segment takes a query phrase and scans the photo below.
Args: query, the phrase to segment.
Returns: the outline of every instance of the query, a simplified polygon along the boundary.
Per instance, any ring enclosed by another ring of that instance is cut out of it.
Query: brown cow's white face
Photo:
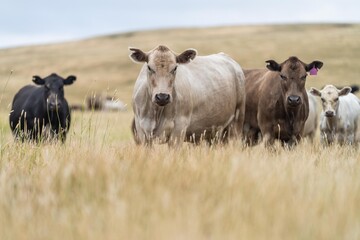
[[[173,101],[174,83],[176,78],[177,68],[179,64],[185,64],[189,62],[196,57],[196,51],[191,49],[187,50],[181,54],[177,55],[165,46],[159,46],[148,53],[144,53],[138,49],[130,48],[130,50],[134,52],[129,56],[136,62],[146,62],[147,66],[147,77],[151,93],[152,102],[160,106],[165,106]]]
[[[335,87],[332,85],[326,85],[321,91],[315,88],[311,88],[310,93],[321,98],[322,102],[322,106],[325,116],[331,118],[331,117],[335,117],[339,106],[339,98],[340,96],[344,96],[351,92],[351,88],[349,87],[345,87],[340,90],[339,90]]]
[[[317,61],[315,61],[310,64],[306,64],[301,61],[296,57],[291,57],[280,65],[273,60],[265,61],[268,63],[267,68],[272,71],[276,71],[279,72],[279,81],[281,81],[281,85],[283,94],[284,104],[287,108],[296,108],[300,106],[304,101],[308,101],[307,96],[305,89],[305,85],[307,74],[307,72],[313,68],[320,69],[324,63]]]

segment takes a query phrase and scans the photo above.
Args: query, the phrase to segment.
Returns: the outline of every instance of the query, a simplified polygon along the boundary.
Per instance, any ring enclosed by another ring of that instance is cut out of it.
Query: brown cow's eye
[[[280,75],[280,76],[283,80],[287,80],[287,77],[281,74]]]
[[[301,80],[306,80],[307,75],[305,75],[301,77]]]

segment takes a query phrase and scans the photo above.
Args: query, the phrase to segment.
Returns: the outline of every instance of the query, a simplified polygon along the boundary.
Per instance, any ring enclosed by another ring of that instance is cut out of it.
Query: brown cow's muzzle
[[[288,100],[288,105],[291,107],[296,107],[301,104],[301,100],[300,96],[292,95],[290,96],[289,96],[287,100]]]
[[[167,105],[170,101],[170,95],[168,94],[163,93],[159,93],[155,95],[155,103],[159,105],[159,106],[163,106]]]

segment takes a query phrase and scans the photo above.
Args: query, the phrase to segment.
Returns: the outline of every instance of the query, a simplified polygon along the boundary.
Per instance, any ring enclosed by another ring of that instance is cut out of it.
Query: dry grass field
[[[201,29],[182,29],[139,32],[108,36],[61,44],[4,49],[0,51],[0,239],[239,239],[360,239],[360,148],[336,145],[326,148],[319,145],[319,135],[312,143],[305,140],[293,150],[287,150],[277,146],[270,150],[259,146],[245,148],[240,141],[233,141],[225,146],[196,146],[185,144],[179,149],[171,149],[164,145],[157,145],[151,148],[136,146],[131,138],[130,125],[132,117],[131,98],[133,85],[141,66],[133,63],[128,57],[128,46],[149,50],[160,44],[165,44],[177,52],[193,47],[202,55],[219,52],[228,53],[245,68],[265,68],[265,60],[272,59],[281,62],[294,54],[306,63],[316,59],[325,62],[317,77],[309,76],[306,85],[320,88],[327,83],[339,85],[360,84],[360,25],[329,25],[236,26]],[[122,100],[128,104],[128,112],[73,112],[72,124],[66,144],[22,144],[14,142],[8,124],[8,115],[13,96],[20,87],[31,83],[32,75],[46,76],[53,72],[66,76],[74,73],[78,78],[75,83],[64,90],[70,104],[84,103],[86,95],[96,92],[106,93]]]

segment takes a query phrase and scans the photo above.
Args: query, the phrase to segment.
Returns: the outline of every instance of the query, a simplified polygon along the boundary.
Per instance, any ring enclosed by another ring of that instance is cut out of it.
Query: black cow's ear
[[[145,54],[142,50],[135,48],[131,48],[131,47],[128,49],[132,52],[129,56],[133,61],[137,63],[148,62],[148,57],[146,53]]]
[[[268,60],[266,61],[267,65],[266,66],[269,70],[274,71],[279,71],[280,73],[281,69],[281,65],[276,62],[277,61],[272,60]]]
[[[323,62],[319,61],[313,61],[313,62],[307,65],[306,66],[305,68],[307,72],[314,68],[316,68],[318,70],[322,68],[323,64]]]
[[[40,85],[44,85],[45,83],[45,82],[41,77],[37,76],[33,76],[33,79],[32,80],[35,84]]]
[[[196,57],[197,53],[198,52],[194,49],[189,49],[185,51],[176,57],[176,62],[180,64],[183,64],[188,63]]]
[[[64,85],[70,85],[76,80],[76,76],[71,75],[69,76],[65,79],[64,79],[63,83],[64,81]]]

